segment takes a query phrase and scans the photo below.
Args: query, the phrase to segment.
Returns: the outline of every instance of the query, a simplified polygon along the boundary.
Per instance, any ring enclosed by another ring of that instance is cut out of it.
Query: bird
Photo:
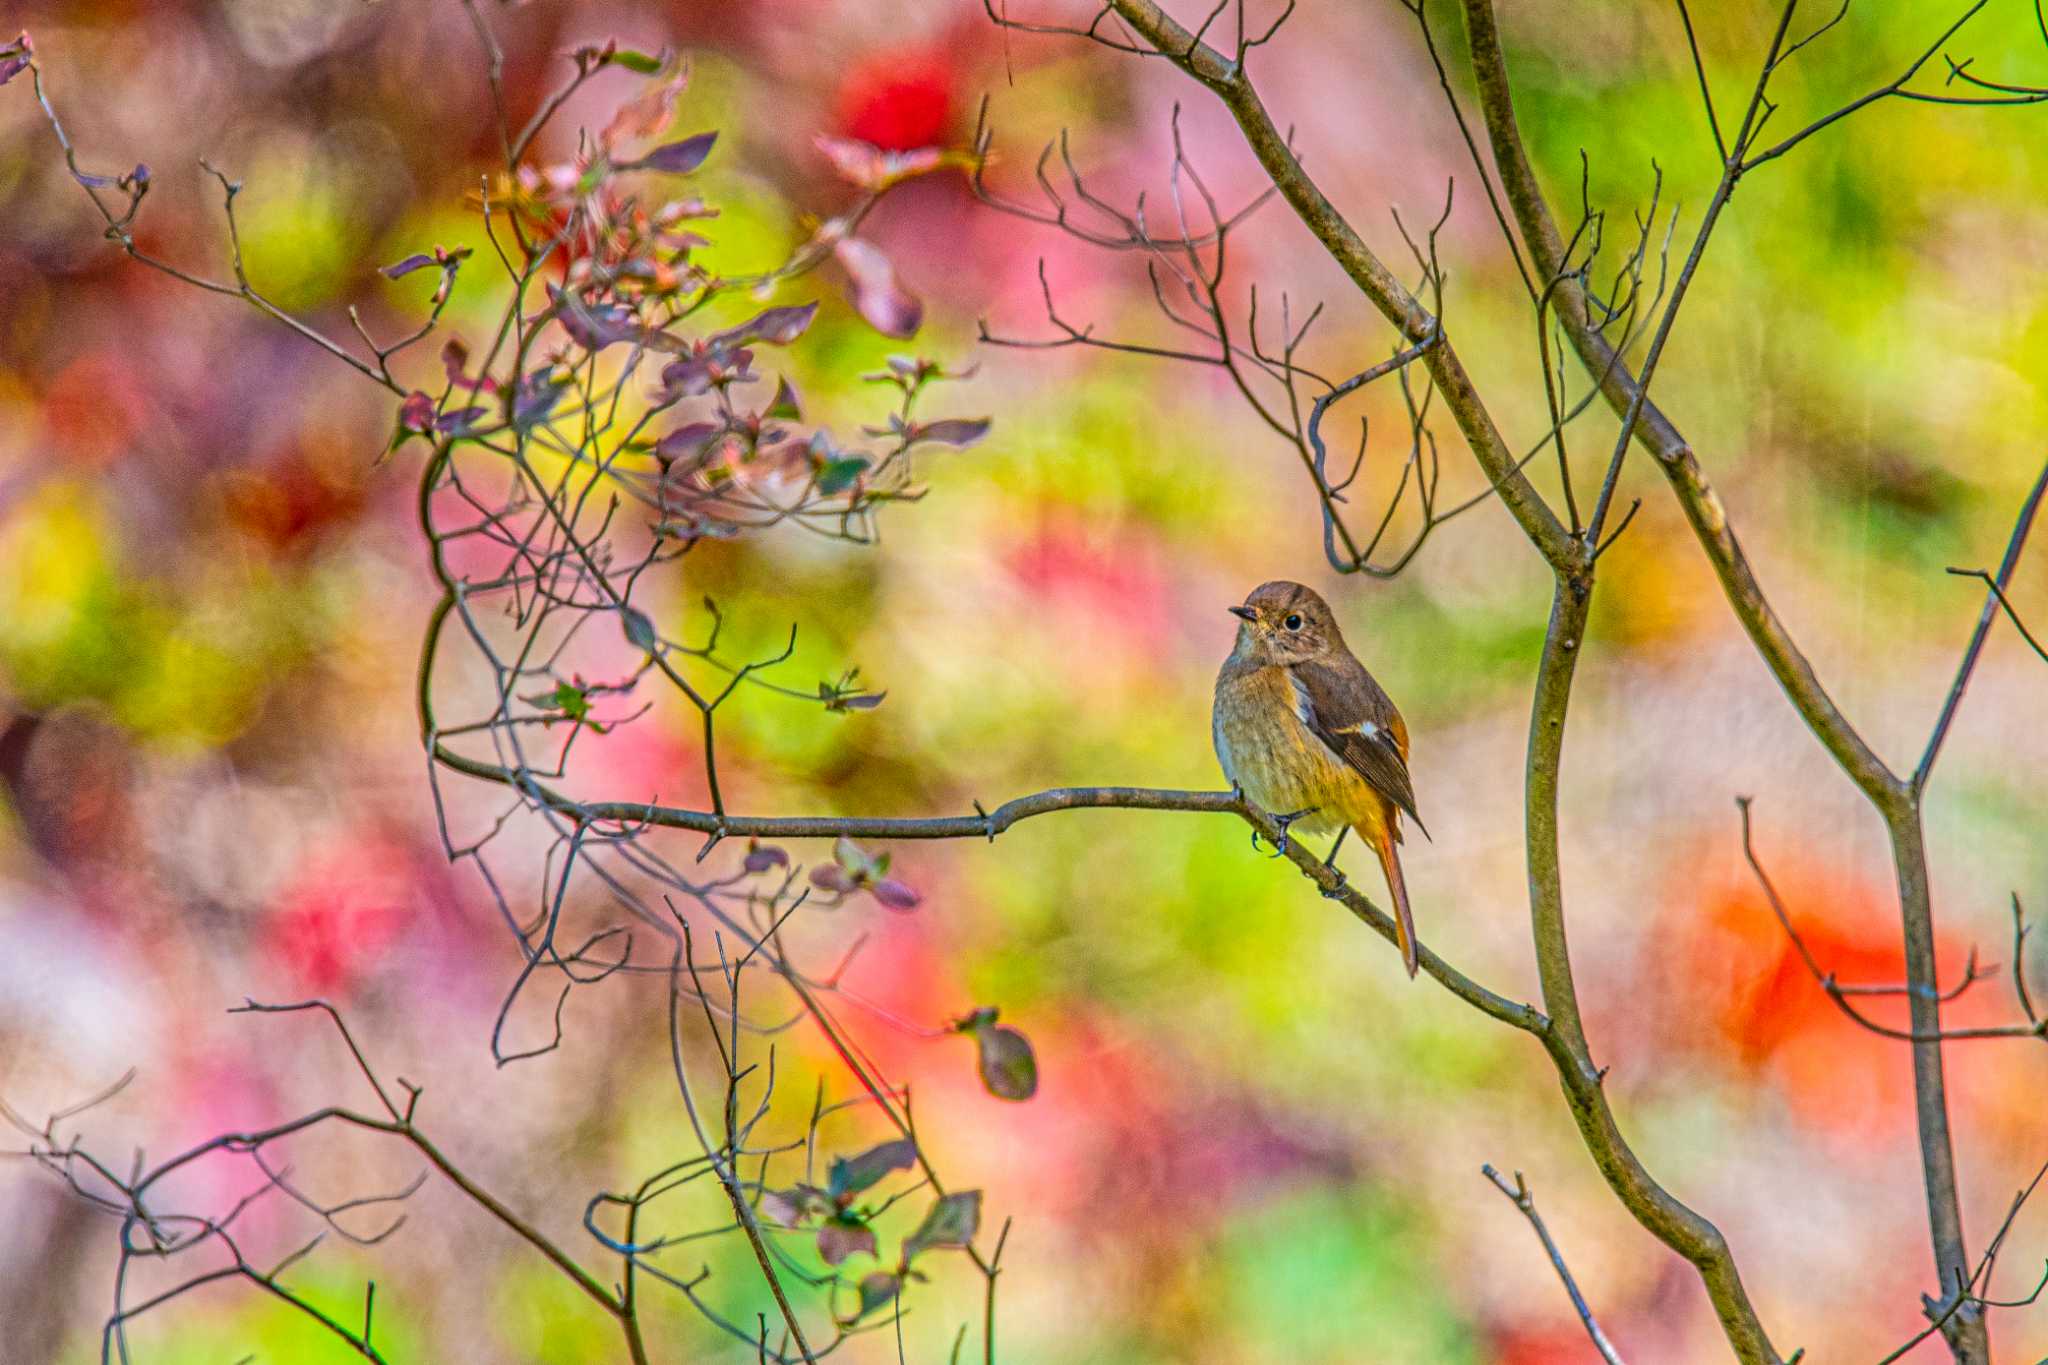
[[[1418,813],[1408,764],[1409,738],[1405,723],[1390,697],[1350,650],[1325,599],[1305,585],[1285,580],[1266,582],[1228,611],[1240,619],[1234,646],[1217,677],[1212,716],[1213,741],[1222,769],[1239,795],[1280,820],[1283,841],[1296,823],[1307,832],[1340,831],[1327,861],[1333,864],[1346,833],[1354,829],[1378,857],[1393,905],[1398,944],[1411,979],[1418,967],[1413,919],[1398,852],[1403,814],[1429,837]]]

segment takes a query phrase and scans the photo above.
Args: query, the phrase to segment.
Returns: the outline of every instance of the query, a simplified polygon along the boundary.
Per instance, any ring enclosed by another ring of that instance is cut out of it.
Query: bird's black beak
[[[1253,609],[1246,606],[1239,605],[1228,607],[1229,612],[1247,622],[1252,622],[1256,620],[1256,614]]]

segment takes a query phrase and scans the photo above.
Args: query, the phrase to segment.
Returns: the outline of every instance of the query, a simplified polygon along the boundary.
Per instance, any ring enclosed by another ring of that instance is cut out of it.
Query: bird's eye
[[[1303,624],[1303,619],[1298,613],[1288,615],[1283,622],[1284,627],[1289,631],[1299,631]]]

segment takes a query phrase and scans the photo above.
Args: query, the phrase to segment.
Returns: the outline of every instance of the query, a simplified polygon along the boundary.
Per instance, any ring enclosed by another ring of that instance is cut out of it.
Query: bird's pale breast
[[[1382,823],[1384,802],[1357,773],[1309,730],[1301,718],[1295,685],[1283,667],[1271,666],[1241,671],[1227,669],[1218,682],[1212,719],[1214,744],[1225,774],[1253,803],[1270,812],[1282,814],[1314,808],[1315,813],[1301,820],[1297,828],[1312,832],[1356,824],[1366,833]]]

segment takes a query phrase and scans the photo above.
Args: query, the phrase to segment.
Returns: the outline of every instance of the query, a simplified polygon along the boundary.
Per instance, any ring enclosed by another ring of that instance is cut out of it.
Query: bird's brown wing
[[[1303,718],[1310,730],[1428,835],[1418,815],[1407,760],[1407,728],[1390,698],[1358,660],[1341,651],[1336,659],[1295,665],[1290,669],[1304,710]]]

